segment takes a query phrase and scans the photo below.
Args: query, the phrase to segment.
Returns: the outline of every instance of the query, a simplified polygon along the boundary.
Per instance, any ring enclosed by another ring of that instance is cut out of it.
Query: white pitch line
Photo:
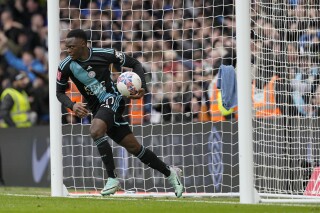
[[[79,196],[81,197],[73,196],[69,196],[64,198],[78,199],[76,198],[95,199],[118,200],[121,201],[133,201],[146,200],[146,201],[150,200],[158,202],[171,202],[188,203],[192,202],[194,203],[198,203],[219,204],[226,204],[243,205],[238,202],[234,202],[230,201],[231,202],[224,201],[220,201],[200,200],[193,200],[189,199],[185,200],[183,198],[181,199],[175,199],[171,200],[167,199],[166,200],[154,198],[151,197],[150,199],[145,197],[143,199],[139,198],[130,198],[116,197],[108,196],[110,197],[94,196]],[[299,206],[303,207],[308,206],[319,206],[313,203],[309,204],[308,204],[286,203],[260,203],[255,205],[265,205],[286,206]],[[29,197],[37,197],[52,198],[56,198],[49,195],[32,195],[12,194],[1,194],[4,195],[13,196],[24,197],[22,196]]]

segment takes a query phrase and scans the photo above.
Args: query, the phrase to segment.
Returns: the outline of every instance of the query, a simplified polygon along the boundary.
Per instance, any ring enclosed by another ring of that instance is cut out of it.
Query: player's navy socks
[[[170,175],[170,170],[168,166],[156,156],[156,154],[151,151],[143,146],[141,146],[141,150],[140,151],[136,156],[138,158],[145,164],[152,168],[157,170],[163,174],[167,177]]]
[[[109,178],[115,178],[116,176],[116,174],[114,172],[115,167],[114,162],[113,156],[112,149],[110,145],[107,140],[107,135],[96,140],[95,139],[95,143],[101,156],[101,158],[106,168],[107,173]]]

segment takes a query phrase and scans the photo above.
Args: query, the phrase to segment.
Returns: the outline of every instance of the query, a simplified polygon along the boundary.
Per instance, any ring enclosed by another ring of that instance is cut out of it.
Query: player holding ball
[[[118,64],[122,66],[132,68],[132,71],[140,77],[141,83],[141,88],[126,97],[136,99],[142,98],[145,93],[146,84],[141,63],[137,60],[123,53],[113,49],[93,48],[88,48],[86,33],[80,29],[70,30],[65,41],[67,51],[69,56],[64,59],[60,62],[57,74],[57,89],[56,94],[59,101],[66,107],[72,110],[75,114],[81,118],[86,117],[91,110],[93,117],[90,128],[90,134],[97,147],[109,178],[100,195],[109,195],[113,194],[120,189],[120,183],[114,171],[115,166],[111,147],[107,140],[108,135],[114,141],[125,148],[130,153],[140,159],[143,163],[165,175],[173,187],[177,197],[182,197],[183,187],[181,180],[182,170],[173,166],[169,166],[161,160],[150,150],[139,143],[133,134],[128,123],[124,119],[122,115],[125,108],[125,101],[110,76],[109,64]],[[68,83],[69,77],[74,83],[85,99],[87,103],[73,103],[65,93]]]

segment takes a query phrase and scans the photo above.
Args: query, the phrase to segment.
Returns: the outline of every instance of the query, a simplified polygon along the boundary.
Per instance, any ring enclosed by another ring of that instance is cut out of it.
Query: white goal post
[[[251,59],[250,40],[250,0],[238,2],[237,0],[236,7],[236,19],[237,55],[237,64],[238,94],[238,102],[239,120],[238,124],[239,150],[239,177],[240,203],[255,203],[259,202],[259,197],[256,195],[254,187],[253,164],[253,151],[252,128],[252,108],[248,106],[252,106],[251,95],[251,64],[250,57]]]
[[[133,56],[143,63],[149,92],[141,102],[128,102],[127,117],[139,142],[153,151],[166,163],[180,167],[184,173],[182,181],[186,187],[183,196],[240,196],[240,203],[277,202],[320,202],[320,185],[317,181],[320,177],[320,146],[317,142],[320,138],[320,124],[316,108],[317,98],[320,94],[316,86],[320,61],[314,55],[320,42],[319,25],[311,21],[317,16],[317,4],[311,0],[304,6],[302,1],[254,0],[181,1],[175,0],[81,1],[78,6],[72,0],[48,1],[48,35],[49,57],[51,181],[51,196],[77,196],[98,195],[107,178],[98,152],[89,134],[90,120],[69,119],[67,111],[63,111],[56,97],[56,73],[63,47],[63,42],[67,32],[75,28],[82,28],[88,34],[88,45],[105,48],[113,48]],[[113,150],[117,174],[123,190],[113,196],[174,196],[173,190],[162,174],[145,166],[113,141],[109,140]],[[218,76],[217,72],[221,64],[232,65],[236,68],[238,100],[238,106],[228,111],[221,106],[221,92],[216,87]],[[114,79],[120,71],[118,67],[111,67]],[[303,68],[311,70],[314,74],[297,72]],[[293,20],[303,23],[303,27],[295,25]],[[138,111],[142,105],[143,115]]]
[[[60,47],[59,6],[59,1],[47,1],[48,21],[48,58],[50,58],[49,63],[49,91],[50,113],[50,150],[51,168],[50,166],[51,174],[51,196],[63,196],[63,180],[62,157],[62,137],[61,112],[61,106],[55,95],[56,87],[56,82],[52,79],[56,79],[56,70],[59,65],[60,61]]]

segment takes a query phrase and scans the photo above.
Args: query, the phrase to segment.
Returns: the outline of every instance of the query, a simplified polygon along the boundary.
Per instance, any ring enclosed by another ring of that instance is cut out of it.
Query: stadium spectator
[[[35,111],[37,114],[37,124],[40,125],[48,125],[49,123],[49,82],[48,75],[45,73],[39,73],[33,70],[33,69],[29,69],[36,77],[31,86],[29,86],[28,91],[30,99],[32,100],[31,105],[32,111]]]
[[[8,46],[8,50],[9,48],[12,52],[12,53],[16,55],[20,55],[22,51],[23,47],[22,48],[23,44],[21,43],[21,39],[18,39],[18,43],[16,43],[11,39],[5,36],[4,32],[0,31],[0,41],[6,41],[6,45]]]
[[[319,85],[319,76],[320,74],[316,64],[317,56],[312,56],[309,54],[307,55],[301,55],[299,58],[299,67],[295,71],[294,77],[291,81],[291,85],[293,89],[293,97],[294,103],[298,110],[301,115],[307,116],[311,116],[314,114],[312,104],[312,100],[317,88]]]
[[[7,37],[3,36],[1,38],[0,44],[1,52],[0,54],[3,55],[6,61],[9,65],[17,70],[26,72],[32,83],[36,78],[36,76],[31,70],[31,69],[35,71],[35,72],[42,73],[42,74],[47,72],[44,65],[40,61],[35,58],[33,52],[25,51],[22,52],[22,56],[23,57],[19,58],[15,55],[14,55],[10,49],[9,50],[7,44],[8,40]]]
[[[23,27],[23,25],[13,19],[12,14],[10,10],[4,10],[1,14],[1,22],[2,30],[4,31],[5,35],[11,39],[16,43],[18,43],[18,35]]]
[[[21,72],[22,73],[17,73],[13,75],[12,80],[12,87],[7,88],[2,92],[0,100],[1,100],[0,112],[0,116],[2,119],[0,123],[0,127],[4,128],[11,127],[17,127],[19,128],[30,127],[36,123],[37,115],[35,112],[31,111],[31,108],[29,98],[25,90],[28,84],[29,80],[25,73]]]
[[[178,71],[174,80],[176,90],[174,91],[173,92],[174,96],[173,97],[172,108],[172,112],[174,116],[174,122],[188,122],[192,121],[193,116],[192,112],[191,103],[193,95],[192,92],[192,88],[190,87],[194,86],[190,83],[190,77],[189,72],[186,71],[181,68],[182,71],[179,72]]]
[[[151,88],[154,90],[151,90],[153,95],[152,96],[153,110],[152,112],[151,123],[169,122],[173,122],[173,118],[172,105],[173,100],[174,92],[177,91],[175,87],[176,85],[173,81],[173,76],[169,74],[164,74],[164,77],[162,81],[158,81],[158,85],[157,87],[155,86]]]
[[[30,29],[25,30],[28,34],[29,45],[29,49],[27,50],[31,51],[35,48],[39,46],[40,46],[46,47],[46,35],[44,37],[43,33],[45,32],[46,33],[46,28],[44,25],[44,19],[43,15],[39,13],[36,13],[31,16],[31,24]]]
[[[24,6],[24,13],[28,16],[26,17],[31,17],[35,14],[43,14],[41,15],[45,16],[46,12],[45,13],[46,9],[42,7],[42,6],[38,0],[26,0]],[[29,25],[26,26],[30,26],[30,22]]]

